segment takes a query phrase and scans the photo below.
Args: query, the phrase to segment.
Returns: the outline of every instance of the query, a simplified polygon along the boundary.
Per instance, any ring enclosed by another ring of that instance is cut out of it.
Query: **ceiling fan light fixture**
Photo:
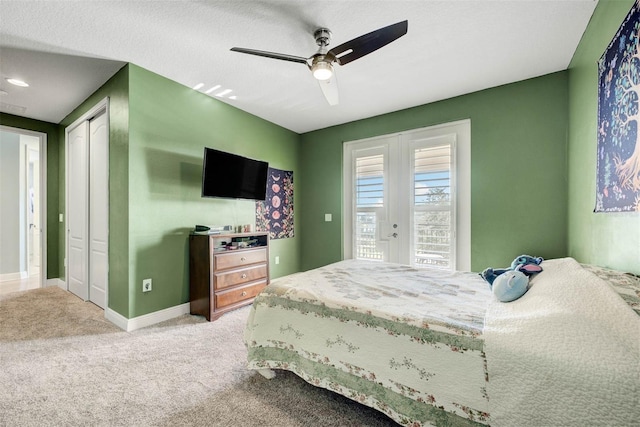
[[[6,81],[11,84],[16,86],[23,87],[29,87],[29,84],[19,79],[13,78],[6,78]]]
[[[313,63],[312,67],[311,67],[314,78],[318,80],[323,81],[327,80],[331,78],[333,74],[333,68],[331,64],[327,62],[323,61],[318,61]]]

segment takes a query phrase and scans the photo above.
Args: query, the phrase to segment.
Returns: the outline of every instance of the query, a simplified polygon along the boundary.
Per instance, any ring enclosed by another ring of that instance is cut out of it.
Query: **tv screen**
[[[238,198],[256,200],[265,200],[268,169],[268,163],[205,147],[204,152],[202,184],[202,197]]]

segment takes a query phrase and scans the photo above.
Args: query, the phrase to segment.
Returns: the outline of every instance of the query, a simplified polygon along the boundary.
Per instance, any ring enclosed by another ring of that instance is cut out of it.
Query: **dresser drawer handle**
[[[247,274],[242,274],[241,277],[242,279],[246,279],[247,278]]]
[[[241,257],[240,260],[242,261],[246,261],[246,258],[245,257]]]
[[[244,291],[241,293],[241,297],[242,295],[243,297],[247,295],[247,293],[248,292]]]

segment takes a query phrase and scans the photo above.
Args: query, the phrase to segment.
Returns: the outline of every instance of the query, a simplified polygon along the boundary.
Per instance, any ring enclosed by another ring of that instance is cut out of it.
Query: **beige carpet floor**
[[[242,342],[242,333],[248,312],[248,307],[228,313],[215,322],[207,322],[201,317],[188,315],[127,334],[105,320],[104,311],[56,287],[10,294],[0,297],[0,426],[336,426],[397,426],[394,422],[382,414],[329,391],[312,386],[291,373],[279,371],[275,379],[268,380],[245,368],[246,350]]]

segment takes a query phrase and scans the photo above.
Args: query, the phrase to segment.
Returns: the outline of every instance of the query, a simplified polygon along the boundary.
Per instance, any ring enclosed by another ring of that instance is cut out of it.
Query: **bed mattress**
[[[405,425],[480,425],[488,423],[487,370],[482,333],[485,312],[492,295],[488,286],[477,274],[415,269],[408,266],[387,263],[346,260],[326,267],[274,280],[255,300],[245,333],[250,369],[284,369],[292,371],[312,384],[332,390],[383,412],[399,423]]]

